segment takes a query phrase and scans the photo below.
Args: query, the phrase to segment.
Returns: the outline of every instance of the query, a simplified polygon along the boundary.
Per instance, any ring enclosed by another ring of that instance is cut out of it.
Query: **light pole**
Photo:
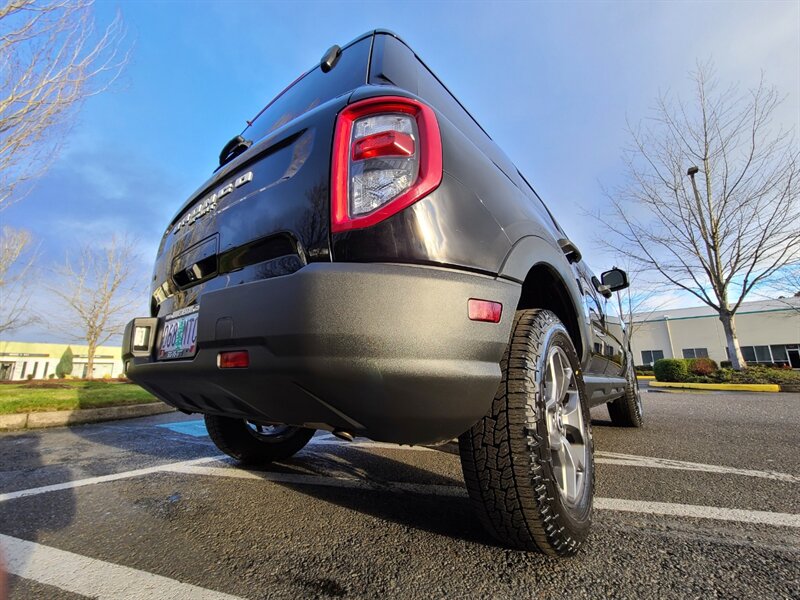
[[[700,228],[704,240],[710,246],[715,247],[716,239],[709,236],[709,232],[706,227],[706,222],[703,216],[702,200],[696,183],[695,176],[699,171],[698,166],[691,166],[687,171],[687,175],[690,177],[696,204],[697,213],[696,218]],[[708,218],[713,228],[713,217],[709,205]],[[709,254],[709,260],[711,260],[711,256]],[[712,234],[715,232],[712,228]]]
[[[695,180],[695,176],[699,171],[698,167],[692,165],[687,171],[687,175],[690,177],[693,190],[695,197],[696,202],[700,205],[700,198],[698,189]]]

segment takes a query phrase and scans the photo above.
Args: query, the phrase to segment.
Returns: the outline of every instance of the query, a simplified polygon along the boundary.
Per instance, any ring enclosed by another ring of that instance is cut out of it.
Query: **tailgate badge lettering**
[[[218,200],[229,194],[235,189],[253,180],[253,172],[250,171],[238,177],[233,183],[228,183],[204,199],[188,212],[176,225],[173,232],[176,234],[184,227],[189,226],[205,215],[216,210]]]
[[[237,188],[253,180],[253,175],[252,170],[242,175],[235,180],[234,185]]]

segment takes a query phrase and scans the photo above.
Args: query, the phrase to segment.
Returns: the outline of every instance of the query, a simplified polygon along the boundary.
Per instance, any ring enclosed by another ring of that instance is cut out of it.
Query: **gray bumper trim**
[[[518,284],[485,276],[442,268],[387,264],[314,263],[292,274],[206,293],[199,299],[198,354],[191,360],[153,362],[149,356],[135,357],[129,347],[133,321],[127,328],[123,351],[128,376],[169,404],[186,411],[218,414],[328,429],[340,428],[378,440],[405,443],[428,443],[450,439],[463,432],[488,411],[500,377],[499,363],[506,347],[520,291]],[[503,314],[499,324],[469,321],[466,304],[470,297],[502,302]],[[250,354],[250,368],[219,370],[216,365],[217,353],[223,349],[247,349]]]

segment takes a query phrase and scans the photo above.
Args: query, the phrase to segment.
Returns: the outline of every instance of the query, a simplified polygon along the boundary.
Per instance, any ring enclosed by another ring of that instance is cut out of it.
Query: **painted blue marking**
[[[196,437],[206,437],[208,435],[203,419],[198,420],[184,421],[162,424],[158,424],[157,427],[167,428],[175,432]]]

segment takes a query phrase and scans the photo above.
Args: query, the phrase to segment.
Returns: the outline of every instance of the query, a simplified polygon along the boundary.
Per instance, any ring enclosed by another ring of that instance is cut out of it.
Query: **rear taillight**
[[[334,140],[332,176],[331,229],[335,233],[373,225],[401,211],[438,187],[442,178],[442,147],[438,124],[433,109],[418,101],[400,97],[378,97],[357,102],[345,108],[338,116]]]

